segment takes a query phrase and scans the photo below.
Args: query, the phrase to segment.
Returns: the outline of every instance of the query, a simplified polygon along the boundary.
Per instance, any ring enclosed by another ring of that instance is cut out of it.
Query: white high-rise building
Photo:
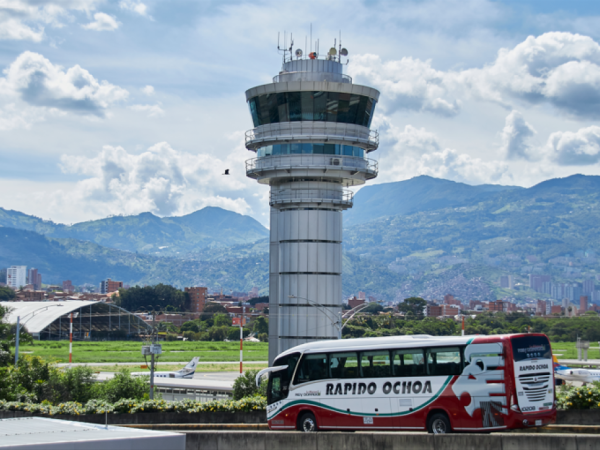
[[[271,83],[248,89],[246,95],[255,129],[246,132],[246,148],[256,153],[256,158],[246,162],[247,176],[270,187],[270,207],[269,360],[271,364],[278,353],[311,340],[338,339],[342,302],[342,212],[353,205],[353,193],[347,187],[361,185],[378,175],[377,162],[367,158],[368,153],[377,149],[379,142],[378,132],[369,129],[380,92],[372,88],[354,84],[349,76],[343,74],[343,64],[348,53],[345,49],[332,47],[325,56],[293,49],[293,44],[284,52],[282,69]]]
[[[13,289],[16,290],[27,285],[27,266],[12,266],[7,269],[7,285]]]

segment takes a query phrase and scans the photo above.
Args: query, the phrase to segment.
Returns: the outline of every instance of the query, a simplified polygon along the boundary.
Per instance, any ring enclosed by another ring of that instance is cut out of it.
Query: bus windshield
[[[296,353],[276,359],[273,366],[277,366],[288,365],[287,369],[280,370],[276,372],[270,372],[269,381],[267,391],[267,404],[272,404],[288,397],[289,385],[299,358],[299,354]]]
[[[550,344],[546,336],[523,336],[512,338],[513,356],[515,362],[521,361],[527,359],[552,359]]]

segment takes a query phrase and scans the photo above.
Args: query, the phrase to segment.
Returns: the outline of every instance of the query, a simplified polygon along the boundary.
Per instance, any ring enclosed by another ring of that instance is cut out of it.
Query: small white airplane
[[[586,383],[590,383],[596,381],[600,381],[600,370],[587,369],[577,368],[573,368],[565,366],[560,365],[555,355],[553,357],[553,362],[555,378],[566,381],[576,381]]]
[[[154,377],[159,378],[179,378],[192,379],[194,375],[198,361],[199,361],[199,357],[194,357],[184,368],[178,371],[154,371]],[[149,372],[135,372],[130,375],[137,376],[149,375]]]

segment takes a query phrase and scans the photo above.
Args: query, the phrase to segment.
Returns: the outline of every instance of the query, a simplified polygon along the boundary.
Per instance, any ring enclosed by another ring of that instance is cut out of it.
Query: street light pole
[[[150,380],[150,388],[149,399],[153,401],[154,395],[154,353],[152,350],[151,355]],[[153,344],[154,345],[155,341],[154,337],[155,335],[155,311],[153,311],[152,314],[152,319],[153,328],[152,326],[151,345],[151,349]]]

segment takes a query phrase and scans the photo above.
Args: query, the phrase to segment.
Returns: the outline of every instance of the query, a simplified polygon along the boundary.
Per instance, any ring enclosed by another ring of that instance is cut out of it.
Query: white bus
[[[426,430],[432,433],[491,431],[542,426],[556,422],[556,407],[551,347],[544,334],[515,334],[511,335],[445,337],[424,335],[320,341],[304,344],[285,351],[276,358],[273,366],[261,371],[256,378],[257,385],[268,374],[267,417],[270,429],[311,431],[326,430]]]

